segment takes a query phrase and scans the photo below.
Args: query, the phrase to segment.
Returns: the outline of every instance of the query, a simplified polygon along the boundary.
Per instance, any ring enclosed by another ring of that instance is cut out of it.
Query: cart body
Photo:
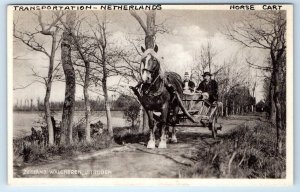
[[[189,114],[196,120],[196,123],[191,123],[187,118],[181,110],[178,114],[178,120],[179,118],[178,126],[187,127],[202,127],[211,129],[212,135],[216,139],[217,131],[221,129],[221,127],[217,127],[216,125],[218,116],[218,104],[217,102],[212,104],[206,100],[202,100],[202,94],[200,93],[185,93],[182,99],[182,101]]]

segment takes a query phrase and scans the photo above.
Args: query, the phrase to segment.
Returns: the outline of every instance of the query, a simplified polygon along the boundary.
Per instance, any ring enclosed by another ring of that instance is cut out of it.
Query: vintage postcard
[[[85,5],[11,5],[7,6],[8,83],[8,183],[14,185],[139,185],[236,186],[287,186],[293,184],[293,4],[236,4],[176,5],[153,4]]]

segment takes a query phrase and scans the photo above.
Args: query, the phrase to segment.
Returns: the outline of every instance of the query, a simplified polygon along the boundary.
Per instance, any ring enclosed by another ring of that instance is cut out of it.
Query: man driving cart
[[[215,104],[218,99],[218,86],[217,82],[213,79],[211,79],[212,74],[209,72],[205,72],[203,75],[204,80],[200,83],[196,90],[196,92],[198,92],[202,93],[202,99],[207,100],[212,104]]]

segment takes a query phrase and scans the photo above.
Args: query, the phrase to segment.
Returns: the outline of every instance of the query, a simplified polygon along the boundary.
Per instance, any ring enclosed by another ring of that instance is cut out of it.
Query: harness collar
[[[152,96],[158,96],[162,94],[165,82],[164,78],[161,78],[161,75],[158,75],[155,79],[149,86],[146,91],[145,90],[143,95],[142,88],[144,84],[143,82],[140,89],[140,91],[141,95]],[[150,91],[152,90],[150,90],[159,78],[163,79],[162,80],[162,82],[161,82],[158,90],[151,94]]]

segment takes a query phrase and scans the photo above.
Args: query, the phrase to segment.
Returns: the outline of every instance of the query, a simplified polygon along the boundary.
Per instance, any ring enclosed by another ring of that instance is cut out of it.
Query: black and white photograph
[[[213,185],[217,184],[246,185],[291,185],[293,181],[293,4],[245,4],[167,5],[161,4],[45,5],[11,5],[7,6],[8,42],[8,165],[9,184],[75,183],[103,185],[109,184],[152,185]]]

